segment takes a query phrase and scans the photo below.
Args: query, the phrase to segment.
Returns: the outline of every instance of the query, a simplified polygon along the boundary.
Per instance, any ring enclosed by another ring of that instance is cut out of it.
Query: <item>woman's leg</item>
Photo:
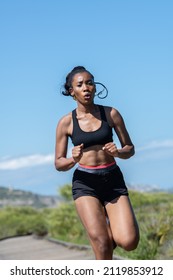
[[[86,230],[89,237],[90,242],[94,251],[96,259],[104,260],[108,259],[112,259],[113,251],[113,241],[110,229],[108,224],[106,221],[105,211],[103,206],[99,200],[97,198],[89,196],[84,196],[77,198],[75,201],[76,208],[79,216]]]
[[[107,212],[108,217],[110,222],[110,226],[113,238],[116,244],[121,247],[128,251],[134,250],[137,246],[139,241],[139,231],[136,219],[128,196],[120,196],[120,197],[116,199],[111,202],[107,203],[105,207]]]

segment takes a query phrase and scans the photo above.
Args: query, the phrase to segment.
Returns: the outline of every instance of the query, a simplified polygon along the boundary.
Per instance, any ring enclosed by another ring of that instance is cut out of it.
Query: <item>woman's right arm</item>
[[[76,163],[76,162],[73,157],[67,158],[67,152],[69,132],[68,131],[70,126],[71,120],[70,116],[68,115],[67,115],[60,120],[57,126],[56,133],[55,155],[55,168],[59,171],[66,171],[72,168]]]

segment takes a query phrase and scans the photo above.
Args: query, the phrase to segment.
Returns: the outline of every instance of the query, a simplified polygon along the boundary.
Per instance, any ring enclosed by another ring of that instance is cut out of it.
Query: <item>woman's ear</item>
[[[73,88],[69,88],[69,92],[71,96],[72,96],[75,101],[76,99],[75,94]]]
[[[70,95],[73,97],[74,96],[74,92],[72,87],[70,87],[69,90]]]

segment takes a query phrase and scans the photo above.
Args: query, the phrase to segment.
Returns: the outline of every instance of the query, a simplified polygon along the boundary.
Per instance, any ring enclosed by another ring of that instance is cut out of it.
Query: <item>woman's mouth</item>
[[[86,93],[84,96],[85,100],[91,99],[91,94],[90,93]]]

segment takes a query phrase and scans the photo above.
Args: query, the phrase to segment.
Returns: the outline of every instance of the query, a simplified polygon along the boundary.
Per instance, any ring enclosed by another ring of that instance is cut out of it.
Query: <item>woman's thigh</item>
[[[137,246],[139,239],[139,231],[137,222],[128,196],[120,196],[120,197],[111,202],[107,203],[106,208],[107,214],[109,218],[110,224],[111,229],[114,241],[119,245],[128,249],[128,246],[132,248]]]
[[[103,236],[108,235],[108,226],[106,222],[106,220],[105,211],[103,206],[100,201],[96,198],[91,196],[83,196],[81,197],[80,197],[75,200],[75,204],[78,214],[80,218],[90,237],[92,238],[99,236]]]

